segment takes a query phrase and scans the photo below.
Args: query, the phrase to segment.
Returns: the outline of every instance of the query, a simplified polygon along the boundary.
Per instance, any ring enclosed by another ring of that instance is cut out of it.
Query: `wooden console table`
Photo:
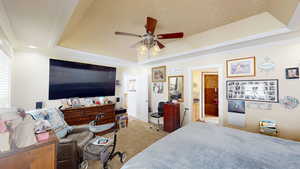
[[[54,133],[52,132],[48,140],[42,141],[35,144],[27,147],[25,148],[19,148],[15,150],[8,152],[0,153],[0,168],[7,169],[56,169],[57,145],[58,140]]]
[[[164,105],[164,131],[168,132],[172,132],[180,128],[180,104],[168,103]]]
[[[107,105],[102,105],[89,107],[85,107],[73,108],[61,110],[64,114],[65,121],[70,125],[78,125],[87,124],[92,121],[95,120],[97,115],[101,113],[103,113],[103,117],[101,119],[101,123],[104,124],[115,122],[115,105],[113,104],[109,104]]]

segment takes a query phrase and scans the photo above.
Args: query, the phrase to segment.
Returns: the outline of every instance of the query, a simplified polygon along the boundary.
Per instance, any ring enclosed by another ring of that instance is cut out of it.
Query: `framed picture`
[[[94,98],[85,98],[84,101],[84,105],[86,106],[90,106],[94,105]]]
[[[159,66],[161,67],[156,67],[152,68],[152,82],[166,82],[166,66]]]
[[[184,100],[184,76],[169,76],[168,79],[168,89],[169,97],[169,101],[173,101],[175,100],[179,102],[183,102]]]
[[[164,83],[160,82],[157,82],[153,83],[153,93],[158,94],[163,94],[164,88]]]
[[[132,92],[136,92],[136,79],[132,79],[128,80],[128,91]]]
[[[245,101],[241,100],[229,100],[228,103],[228,112],[238,113],[243,114],[245,114]]]
[[[226,61],[227,77],[227,78],[240,77],[252,77],[256,75],[256,63],[254,55],[253,57],[241,58],[229,60]]]
[[[78,107],[82,106],[80,102],[80,99],[78,98],[71,98],[70,100],[72,107]]]
[[[230,80],[226,82],[227,90],[227,99],[230,100],[243,100],[250,101],[267,102],[278,103],[279,101],[278,80],[276,79],[272,79],[270,80]]]
[[[293,67],[295,68],[287,68],[286,71],[286,79],[299,79],[299,68],[297,67]]]

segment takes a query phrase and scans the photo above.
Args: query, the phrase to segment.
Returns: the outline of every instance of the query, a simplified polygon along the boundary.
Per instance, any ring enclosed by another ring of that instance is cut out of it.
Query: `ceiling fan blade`
[[[157,44],[160,49],[166,48],[165,47],[161,42],[157,41],[156,42]]]
[[[143,38],[141,37],[143,36],[136,34],[123,32],[115,32],[115,35],[121,35],[130,36]]]
[[[154,34],[157,23],[157,20],[153,18],[149,17],[147,17],[147,24],[145,26],[147,33]]]
[[[158,34],[157,37],[159,39],[172,39],[179,38],[183,38],[184,34],[183,32],[179,32],[177,33],[172,33],[162,34]]]

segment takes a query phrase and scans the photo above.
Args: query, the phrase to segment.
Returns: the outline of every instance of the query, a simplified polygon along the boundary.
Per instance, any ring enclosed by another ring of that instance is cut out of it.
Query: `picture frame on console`
[[[71,98],[70,100],[72,107],[81,107],[82,106],[79,98]]]
[[[94,104],[94,100],[96,99],[92,98],[85,98],[84,101],[84,106],[93,106]]]

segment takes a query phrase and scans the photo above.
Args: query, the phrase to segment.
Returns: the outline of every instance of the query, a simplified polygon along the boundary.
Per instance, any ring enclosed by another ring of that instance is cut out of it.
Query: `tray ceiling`
[[[164,33],[181,31],[185,33],[185,37],[193,37],[200,33],[262,13],[268,12],[284,24],[288,24],[290,18],[299,0],[249,0],[245,1],[237,0],[203,0],[199,1],[193,0],[109,0],[76,0],[72,1],[46,0],[42,2],[33,0],[24,1],[18,0],[0,0],[3,4],[9,17],[10,23],[18,41],[25,45],[30,44],[40,46],[48,46],[58,38],[58,45],[64,47],[92,53],[134,61],[138,60],[135,49],[129,47],[140,39],[129,37],[115,36],[114,31],[121,31],[142,34],[145,32],[144,28],[146,17],[149,16],[156,18],[158,22],[156,33]],[[162,40],[166,47],[162,53],[168,53],[173,43],[186,40]],[[68,24],[64,25],[65,19]]]
[[[74,14],[59,43],[61,46],[74,49],[132,60],[137,61],[136,51],[129,46],[136,43],[139,39],[129,37],[115,36],[114,31],[122,31],[142,34],[145,32],[144,28],[146,15],[158,19],[157,33],[174,32],[183,31],[185,36],[189,36],[236,21],[264,12],[268,10],[268,0],[249,0],[245,1],[235,0],[203,0],[199,1],[191,0],[166,0],[162,1],[158,0],[98,0],[93,2],[81,3],[82,6],[78,6]],[[78,17],[77,12],[83,14],[83,17]],[[167,45],[168,41],[163,42]],[[85,13],[82,9],[86,9]]]

